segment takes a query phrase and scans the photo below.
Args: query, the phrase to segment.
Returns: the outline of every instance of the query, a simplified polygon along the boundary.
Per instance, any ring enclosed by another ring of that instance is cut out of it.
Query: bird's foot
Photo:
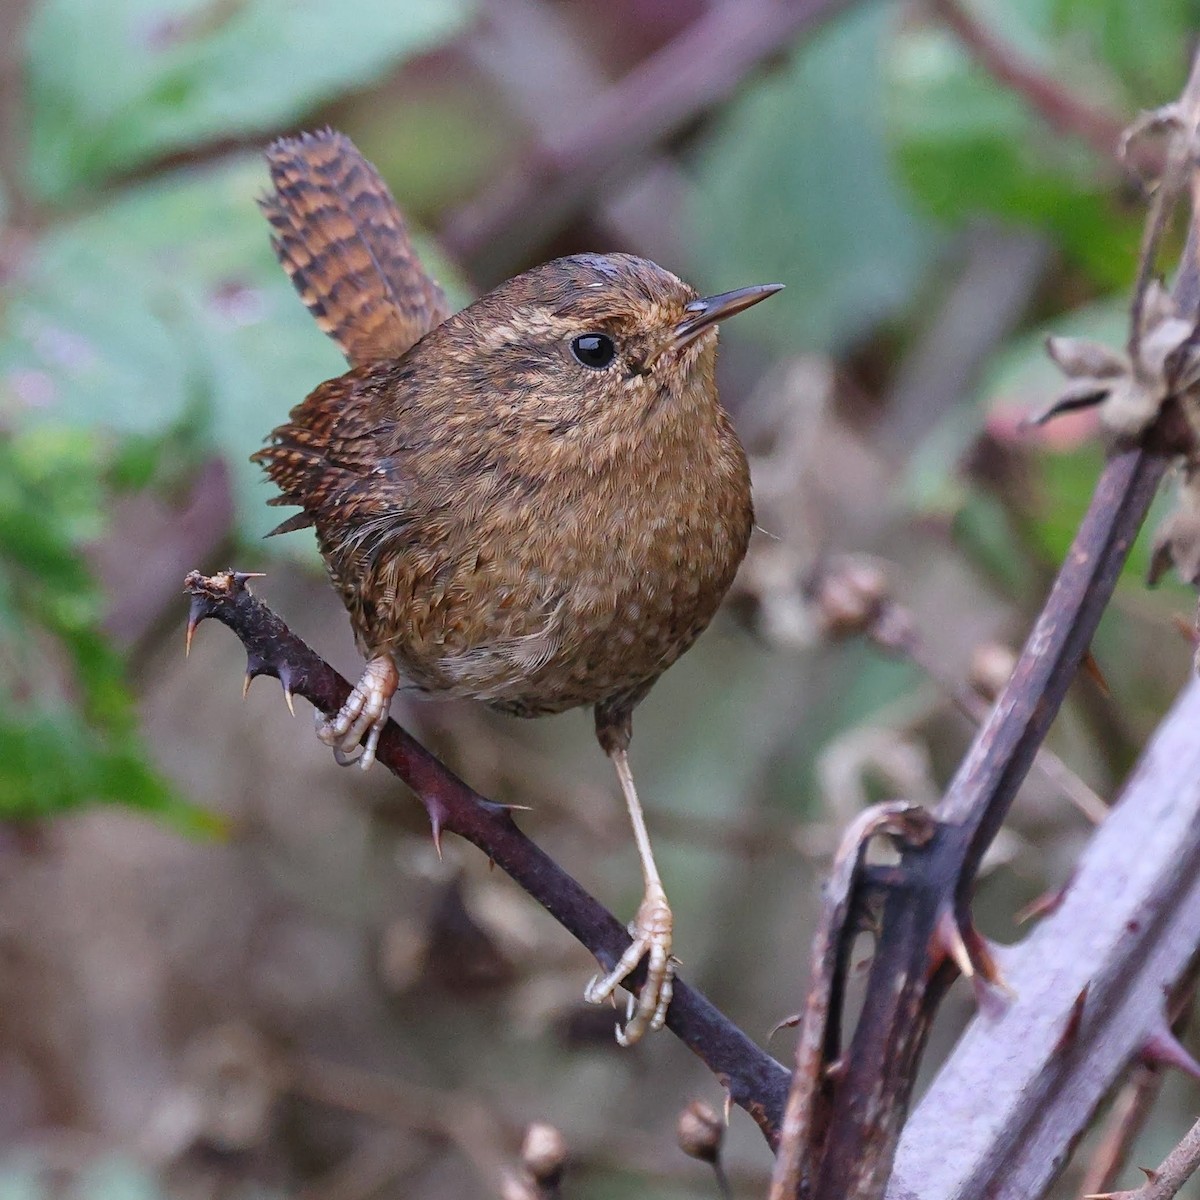
[[[317,737],[325,744],[332,747],[336,761],[344,766],[356,763],[365,771],[374,763],[379,736],[387,722],[390,702],[399,682],[398,672],[390,656],[382,655],[369,659],[360,679],[336,716],[328,719],[318,711],[316,722]],[[362,753],[354,758],[354,752],[361,747]]]
[[[606,975],[594,977],[585,989],[584,998],[589,1003],[599,1004],[611,998],[622,981],[637,967],[643,957],[648,956],[646,977],[636,997],[630,994],[625,1027],[616,1027],[616,1041],[623,1046],[634,1045],[648,1031],[657,1031],[663,1027],[672,995],[677,960],[672,955],[673,915],[662,888],[649,888],[629,929],[633,941],[614,968]]]

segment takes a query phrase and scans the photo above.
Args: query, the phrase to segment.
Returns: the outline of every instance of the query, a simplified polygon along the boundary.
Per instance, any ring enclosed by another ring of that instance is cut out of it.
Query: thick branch
[[[508,809],[477,794],[392,720],[381,734],[377,759],[412,789],[429,814],[436,839],[447,830],[475,844],[596,956],[605,971],[614,967],[631,940],[618,921],[516,826]],[[280,679],[287,693],[301,695],[324,713],[336,713],[349,694],[351,686],[245,587],[248,576],[231,572],[207,578],[193,571],[184,584],[192,599],[188,636],[200,621],[213,617],[233,630],[247,650],[249,676],[268,675]],[[749,1039],[699,992],[678,980],[666,1024],[715,1074],[735,1102],[749,1113],[774,1145],[790,1076],[784,1067]]]
[[[888,1193],[890,1200],[1023,1200],[1043,1194],[1097,1106],[1141,1049],[1161,1055],[1170,1047],[1165,994],[1190,967],[1200,933],[1200,680],[1190,683],[1149,744],[1121,798],[1089,844],[1057,908],[1020,946],[1003,953],[1004,973],[1015,994],[1002,1013],[976,1017],[906,1126]],[[941,1135],[952,1120],[953,1139]]]
[[[840,1020],[849,950],[857,930],[854,924],[855,904],[869,841],[884,832],[909,845],[925,845],[936,831],[927,810],[904,802],[890,802],[865,810],[846,832],[823,890],[822,914],[814,937],[811,958],[811,980],[805,1011],[800,1016],[795,1068],[781,1127],[779,1147],[768,1200],[785,1200],[796,1193],[802,1181],[807,1185],[813,1165],[806,1152],[819,1141],[819,1131],[829,1108],[829,1063],[837,1058],[840,1044]]]
[[[1110,1190],[1149,1120],[1166,1077],[1167,1061],[1160,1055],[1148,1057],[1130,1073],[1106,1116],[1103,1131],[1080,1184],[1079,1193],[1084,1197]],[[1190,1023],[1196,1001],[1196,975],[1200,962],[1194,961],[1188,974],[1174,989],[1168,1005],[1169,1032],[1173,1038],[1179,1038]],[[1166,1043],[1178,1049],[1180,1042]]]
[[[809,1148],[816,1185],[809,1193],[819,1200],[874,1200],[884,1189],[929,1026],[955,970],[936,950],[947,945],[941,923],[947,899],[954,897],[961,932],[973,944],[972,957],[983,967],[987,953],[972,931],[968,902],[978,864],[1001,825],[1089,645],[1162,476],[1172,458],[1189,448],[1187,431],[1175,405],[1169,404],[1138,446],[1116,451],[1103,471],[1087,513],[1010,680],[937,810],[941,831],[927,846],[904,850],[900,873],[904,885],[893,888],[884,903],[877,950],[869,973],[861,1018],[836,1080],[828,1136]],[[1195,323],[1200,305],[1200,281],[1193,235],[1173,292],[1179,316]],[[1170,208],[1166,198],[1153,205],[1145,246],[1149,258]],[[1180,179],[1168,178],[1161,185],[1171,199],[1178,195]],[[1200,95],[1200,82],[1193,74],[1184,97]],[[1140,947],[1147,936],[1129,929],[1127,938]],[[1077,987],[1068,998],[1073,1002],[1082,994]]]

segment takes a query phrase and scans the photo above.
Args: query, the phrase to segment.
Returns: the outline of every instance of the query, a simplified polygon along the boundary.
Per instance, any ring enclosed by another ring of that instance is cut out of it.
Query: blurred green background
[[[940,686],[912,665],[825,635],[803,586],[823,555],[873,555],[917,623],[940,681],[960,684],[990,649],[1019,643],[1087,503],[1103,454],[1086,416],[1031,435],[1020,419],[1052,398],[1057,379],[1041,348],[1048,330],[1120,340],[1144,207],[1140,183],[1116,162],[1114,139],[1128,119],[1177,95],[1200,21],[1198,0],[920,0],[814,5],[822,21],[777,21],[767,0],[387,0],[12,0],[0,14],[0,1197],[327,1197],[499,1195],[526,1120],[556,1121],[573,1155],[568,1196],[711,1197],[713,1177],[674,1146],[674,1116],[695,1095],[720,1108],[717,1084],[667,1035],[629,1054],[611,1045],[612,1016],[579,1004],[589,956],[465,846],[433,858],[420,810],[392,780],[339,771],[266,681],[239,700],[243,660],[232,636],[207,626],[184,662],[182,576],[193,567],[267,572],[257,591],[345,674],[358,672],[349,630],[306,533],[264,542],[270,491],[247,458],[293,403],[344,366],[276,266],[256,200],[267,184],[260,151],[272,137],[330,123],[356,139],[420,229],[427,260],[458,302],[555,253],[620,249],[651,256],[707,292],[778,279],[787,291],[722,336],[722,393],[753,456],[760,533],[723,617],[639,710],[633,757],[675,908],[685,972],[756,1037],[799,1004],[819,877],[840,827],[867,799],[936,797],[970,735]],[[484,794],[534,807],[521,824],[623,917],[638,899],[637,859],[588,718],[519,723],[466,706],[405,699],[394,711]],[[1109,798],[1187,672],[1191,655],[1171,623],[1192,601],[1174,582],[1146,592],[1144,537],[1094,647],[1110,693],[1083,679],[1054,730],[1052,746],[1093,789]],[[1015,941],[1018,907],[1067,876],[1088,827],[1035,771],[980,893],[980,922],[993,937]],[[735,1114],[727,1154],[738,1195],[762,1195],[768,1154],[747,1118]],[[1134,1160],[1158,1162],[1197,1100],[1182,1086],[1167,1095]],[[931,1055],[943,1053],[971,1006],[955,993]],[[996,76],[997,53],[1049,87],[1035,95]],[[742,56],[738,37],[773,21],[774,43]],[[700,30],[687,75],[662,68]],[[689,96],[682,116],[655,88]]]

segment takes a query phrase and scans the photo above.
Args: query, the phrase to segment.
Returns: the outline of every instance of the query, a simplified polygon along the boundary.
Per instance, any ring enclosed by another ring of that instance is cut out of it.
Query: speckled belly
[[[415,654],[398,645],[393,652],[403,673],[419,686],[432,692],[475,699],[515,715],[535,716],[602,702],[627,693],[641,694],[689,648],[713,617],[744,553],[745,537],[726,537],[716,530],[724,554],[700,556],[709,569],[688,568],[699,556],[680,551],[673,570],[648,572],[620,580],[581,574],[568,583],[543,585],[538,603],[519,613],[488,602],[476,579],[462,594],[493,615],[506,610],[504,622],[468,617],[457,623],[478,633],[468,644],[446,645],[442,655],[430,655],[428,645]]]

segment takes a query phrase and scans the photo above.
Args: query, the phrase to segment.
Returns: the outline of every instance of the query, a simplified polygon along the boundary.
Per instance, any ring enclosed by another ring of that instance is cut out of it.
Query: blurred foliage
[[[160,813],[191,830],[218,830],[216,822],[179,801],[164,780],[146,764],[132,696],[125,683],[122,658],[99,627],[106,602],[79,552],[83,544],[102,533],[101,492],[106,476],[121,476],[122,464],[85,433],[59,427],[0,440],[0,665],[0,818],[43,816],[88,800],[114,801]]]
[[[116,800],[185,817],[187,812],[145,761],[121,654],[101,632],[106,605],[83,556],[116,492],[179,478],[216,453],[230,465],[238,538],[255,543],[255,557],[313,555],[308,536],[256,543],[278,516],[264,505],[268,490],[246,458],[290,406],[343,363],[315,329],[274,260],[254,198],[267,183],[258,154],[212,155],[212,148],[293,129],[319,106],[341,99],[390,177],[406,181],[401,201],[432,207],[500,166],[496,150],[514,123],[443,80],[421,82],[427,102],[412,113],[352,96],[462,30],[474,11],[465,0],[372,1],[353,10],[318,0],[41,1],[35,5],[25,47],[27,160],[17,181],[40,210],[39,234],[4,285],[0,355],[0,657],[11,666],[0,694],[0,812],[48,812],[90,800]],[[782,355],[810,349],[839,353],[884,340],[893,356],[919,327],[961,226],[984,217],[1039,231],[1063,261],[1061,290],[1079,309],[1045,314],[1055,332],[1108,332],[1119,341],[1141,207],[1123,201],[1116,167],[1079,142],[1055,134],[1024,102],[990,78],[952,35],[892,2],[854,5],[741,91],[695,135],[686,160],[693,185],[685,219],[695,278],[729,282],[780,279],[789,289],[735,336],[755,336]],[[1009,406],[1031,407],[1054,382],[1038,329],[1014,337],[979,387],[914,454],[906,502],[952,520],[964,550],[1012,596],[1032,595],[1040,561],[1054,563],[1068,542],[1099,462],[1094,446],[1049,442],[1033,455],[1030,495],[1018,510],[958,469],[983,424]],[[1200,24],[1200,0],[972,0],[972,10],[1019,53],[1117,120],[1171,97],[1182,79],[1188,32]],[[859,721],[908,684],[905,670],[847,655],[836,695],[803,744]],[[421,250],[459,303],[468,290],[426,240]]]
[[[948,30],[918,27],[898,39],[892,65],[892,102],[889,109],[902,168],[914,195],[929,212],[950,223],[988,213],[1014,223],[1036,227],[1051,236],[1058,248],[1079,262],[1101,287],[1120,287],[1132,271],[1142,213],[1137,205],[1121,210],[1113,199],[1117,176],[1111,162],[1101,161],[1090,148],[1055,134],[1021,97],[995,86]],[[1076,57],[1074,30],[1059,29],[1045,0],[1009,5],[1004,35],[1037,66],[1081,89],[1083,95],[1095,94],[1114,113],[1134,112],[1137,106],[1120,93],[1114,73],[1097,79],[1096,59]]]
[[[110,801],[159,812],[192,829],[217,829],[216,823],[185,805],[147,764],[121,654],[101,629],[106,604],[82,551],[105,531],[104,514],[118,489],[149,483],[163,469],[176,476],[216,452],[232,469],[239,536],[255,540],[274,524],[259,471],[246,458],[293,403],[344,365],[333,345],[318,335],[275,260],[254,198],[266,188],[265,170],[257,153],[153,176],[119,191],[87,213],[48,226],[0,293],[0,577],[0,751],[0,815],[46,814],[89,801]],[[48,0],[35,8],[27,39],[29,158],[25,186],[54,201],[172,152],[290,122],[321,101],[363,84],[458,31],[471,11],[467,3],[377,4],[349,22],[336,4],[263,1],[160,4],[131,0],[119,6]],[[427,239],[418,238],[427,262],[461,303],[466,291]],[[311,540],[292,537],[271,546],[276,553],[312,556]]]
[[[117,497],[140,488],[178,495],[201,463],[222,457],[233,485],[235,543],[253,547],[251,568],[284,555],[315,561],[310,534],[259,541],[279,517],[250,454],[293,404],[345,364],[318,332],[274,259],[255,199],[267,183],[257,143],[332,118],[345,125],[394,184],[404,207],[432,218],[511,166],[522,119],[449,54],[396,80],[397,68],[450,42],[476,15],[471,0],[102,0],[35,0],[24,46],[23,159],[3,177],[23,230],[3,245],[0,320],[0,819],[39,817],[96,802],[125,804],[198,834],[221,831],[158,773],[140,729],[128,652],[104,631],[112,599],[100,588],[87,556],[97,540],[123,533],[108,516]],[[1034,231],[1047,240],[1057,265],[1028,322],[996,353],[977,388],[910,454],[904,488],[870,502],[937,520],[1006,611],[1031,609],[1070,542],[1103,453],[1084,424],[1063,423],[1032,447],[1017,419],[1048,401],[1059,381],[1042,348],[1048,331],[1123,342],[1128,288],[1144,209],[1109,157],[1054,131],[927,14],[893,0],[866,0],[823,25],[688,133],[682,154],[688,200],[678,219],[691,261],[669,265],[714,288],[779,279],[788,291],[730,332],[782,357],[816,350],[884,382],[928,328],[965,228],[985,220]],[[640,778],[664,810],[721,820],[730,795],[753,801],[770,775],[795,822],[820,814],[813,775],[816,752],[914,690],[915,670],[858,643],[815,655],[818,699],[792,714],[769,685],[784,656],[736,635],[705,639],[722,676],[720,709],[695,657],[673,670],[640,720],[639,744],[660,754]],[[1177,95],[1200,14],[1199,0],[967,0],[971,11],[1024,58],[1117,122]],[[1149,677],[1148,636],[1115,605],[1098,642],[1106,665],[1144,674],[1135,703],[1157,715],[1170,680]],[[112,1200],[154,1200],[152,1176],[120,1159],[97,1162],[65,1194]],[[52,1193],[34,1167],[0,1164],[0,1200],[37,1200]],[[981,430],[1015,473],[1002,483],[963,466],[979,449]],[[417,236],[425,259],[460,304],[470,292],[429,240]],[[581,1185],[580,1195],[628,1195],[632,1179],[618,1174]],[[699,904],[710,881],[692,866],[670,873]],[[798,726],[772,739],[781,708]],[[1145,570],[1144,538],[1127,571]],[[520,1068],[539,1066],[522,1044]]]
[[[65,1189],[60,1180],[48,1178],[49,1173],[35,1161],[24,1162],[20,1157],[0,1162],[0,1200],[166,1200],[166,1194],[160,1187],[151,1171],[123,1157],[114,1156],[101,1158],[85,1167]]]
[[[1015,514],[956,474],[955,467],[979,432],[982,413],[1001,414],[1001,438],[1017,438],[1016,418],[1049,405],[1062,378],[1043,351],[1048,333],[1082,336],[1121,345],[1127,333],[1128,296],[1145,208],[1123,188],[1113,158],[1054,132],[1023,98],[996,83],[949,30],[913,22],[897,31],[888,65],[890,133],[898,164],[915,204],[950,226],[988,216],[1040,232],[1075,275],[1071,286],[1086,293],[1081,307],[1057,314],[1038,330],[1020,334],[996,357],[979,390],[976,407],[953,413],[918,451],[910,481],[916,503],[957,512],[964,546],[994,577],[1020,596],[1031,582],[1030,562],[1053,568],[1064,556],[1086,507],[1102,458],[1093,424],[1074,436],[1054,428],[1033,457],[1030,493]],[[1168,0],[1149,7],[1121,0],[971,0],[970,11],[1020,58],[1118,123],[1175,95],[1186,72],[1187,48],[1200,21],[1198,0]],[[1143,579],[1149,554],[1143,537],[1125,567],[1126,577]]]
[[[864,4],[804,43],[781,71],[735,100],[721,115],[694,162],[696,185],[690,217],[696,231],[694,272],[706,278],[782,280],[789,288],[756,316],[754,330],[784,352],[812,349],[842,350],[882,320],[904,309],[920,283],[938,240],[930,223],[919,215],[891,169],[884,127],[884,84],[881,69],[896,13],[892,5]]]
[[[406,59],[440,44],[460,29],[473,8],[467,0],[358,0],[352,20],[341,6],[321,0],[135,0],[43,0],[35,8],[28,32],[30,182],[46,199],[59,200],[153,160],[209,141],[245,137],[297,121],[324,101],[369,84]]]
[[[890,63],[892,86],[887,108],[902,170],[914,196],[930,212],[951,223],[988,213],[1014,224],[1029,225],[1049,235],[1058,249],[1081,266],[1099,289],[1120,289],[1131,277],[1143,214],[1140,204],[1122,204],[1114,163],[1083,144],[1056,134],[1020,96],[995,84],[950,30],[912,24],[896,39]],[[1200,21],[1200,5],[1194,0],[1167,0],[1149,7],[1119,0],[985,0],[969,6],[987,28],[997,30],[1015,54],[1073,93],[1119,120],[1156,105],[1177,91],[1191,34]]]
[[[57,228],[40,242],[7,306],[6,332],[0,335],[0,373],[26,402],[19,422],[102,429],[110,434],[168,438],[190,428],[195,454],[216,451],[227,458],[234,476],[240,528],[248,538],[261,536],[278,521],[263,503],[267,494],[260,471],[246,457],[287,409],[319,382],[345,368],[333,343],[314,334],[313,323],[275,259],[253,198],[265,188],[264,168],[258,155],[220,162],[204,170],[186,170],[144,184],[85,217]],[[421,239],[422,254],[456,299],[463,300],[463,288],[427,239]],[[286,538],[277,545],[286,552],[307,544]]]

